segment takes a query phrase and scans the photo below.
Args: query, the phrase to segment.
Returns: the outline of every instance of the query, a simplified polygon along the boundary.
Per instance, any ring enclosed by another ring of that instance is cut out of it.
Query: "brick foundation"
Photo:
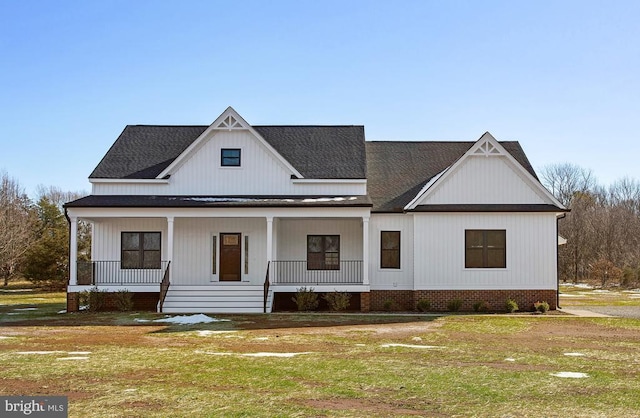
[[[79,294],[77,293],[67,293],[67,312],[77,312],[79,309]]]
[[[370,308],[374,311],[415,311],[417,301],[425,299],[430,302],[432,311],[448,311],[447,304],[451,301],[457,299],[463,300],[460,311],[472,312],[474,303],[482,301],[487,303],[491,312],[505,312],[505,301],[510,298],[516,301],[520,311],[529,311],[533,309],[533,303],[540,301],[546,301],[552,310],[556,310],[556,289],[546,290],[419,290],[415,291],[405,290],[371,290],[370,295]]]
[[[159,298],[159,292],[134,292],[132,300],[133,302],[133,306],[132,310],[137,311],[156,311]],[[67,312],[75,312],[79,311],[79,305],[80,293],[67,293]],[[105,293],[104,305],[100,311],[118,311],[115,293]]]
[[[360,293],[360,311],[363,312],[369,312],[370,310],[370,293],[368,292],[362,292],[364,293]]]

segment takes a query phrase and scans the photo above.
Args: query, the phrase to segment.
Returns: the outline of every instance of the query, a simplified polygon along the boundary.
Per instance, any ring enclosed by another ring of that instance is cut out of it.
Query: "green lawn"
[[[64,309],[64,293],[0,293],[0,393],[4,395],[68,395],[71,417],[174,416],[286,417],[361,416],[371,417],[404,416],[554,417],[635,416],[640,409],[640,364],[637,357],[640,346],[640,320],[612,318],[581,318],[559,315],[473,315],[433,316],[272,314],[268,315],[216,315],[228,321],[194,325],[169,325],[151,321],[165,316],[148,313],[87,313],[57,314]],[[586,378],[563,378],[552,375],[561,372],[586,373]]]
[[[578,285],[564,284],[560,286],[561,306],[565,307],[584,306],[636,306],[640,307],[640,289],[629,290],[613,288],[603,289],[587,287],[583,284]]]

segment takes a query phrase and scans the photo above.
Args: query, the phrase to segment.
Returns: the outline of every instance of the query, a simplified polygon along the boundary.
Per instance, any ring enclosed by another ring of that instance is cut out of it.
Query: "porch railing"
[[[264,303],[263,307],[264,313],[267,313],[267,302],[269,290],[270,283],[270,279],[269,275],[270,271],[270,266],[271,262],[268,262],[267,265],[266,275],[265,277],[264,288],[263,293],[264,291]]]
[[[161,261],[159,268],[135,268],[137,269],[122,268],[122,261],[77,261],[77,285],[137,285],[160,284],[167,269],[169,261]]]
[[[319,285],[328,284],[332,285],[349,284],[363,284],[363,264],[362,260],[344,260],[339,262],[338,268],[322,270],[316,269],[309,269],[307,261],[272,261],[270,278],[273,285]]]
[[[170,262],[168,262],[165,271],[163,278],[160,285],[160,290],[158,306],[158,312],[162,312],[163,306],[170,284]]]

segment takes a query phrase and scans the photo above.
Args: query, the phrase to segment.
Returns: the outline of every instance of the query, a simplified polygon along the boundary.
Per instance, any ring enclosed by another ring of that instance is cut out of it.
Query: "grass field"
[[[68,395],[71,417],[227,416],[234,417],[414,416],[469,417],[604,417],[637,416],[640,406],[640,320],[616,318],[580,318],[562,315],[457,315],[453,316],[399,315],[309,315],[285,314],[259,315],[216,315],[225,321],[183,326],[152,321],[166,316],[147,313],[64,313],[64,293],[0,292],[0,395]],[[557,377],[562,372],[576,373],[584,378]]]

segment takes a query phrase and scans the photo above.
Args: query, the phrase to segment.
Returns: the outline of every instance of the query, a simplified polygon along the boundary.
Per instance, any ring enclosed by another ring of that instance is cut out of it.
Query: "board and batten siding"
[[[366,194],[366,184],[360,184],[335,182],[302,184],[291,181],[292,172],[249,131],[214,131],[201,144],[171,175],[167,184],[129,183],[94,183],[92,189],[93,194],[102,195],[218,195],[222,196],[243,195],[318,195],[353,196]],[[241,167],[221,167],[221,152],[223,148],[241,149]]]
[[[217,235],[216,261],[219,273],[220,262],[219,258],[220,242],[219,233],[241,233],[241,260],[242,282],[248,282],[255,285],[263,283],[266,271],[266,222],[264,218],[249,218],[199,219],[177,218],[174,224],[174,258],[172,270],[172,284],[206,285],[218,281],[218,275],[213,275],[212,262],[213,253],[212,244],[212,236]],[[245,274],[245,236],[249,236],[249,252],[248,274]]]
[[[469,156],[456,168],[455,172],[449,173],[447,177],[425,196],[418,204],[537,204],[550,203],[522,174],[504,157]]]
[[[162,260],[165,261],[168,259],[166,251],[167,247],[167,222],[166,218],[145,218],[141,219],[105,219],[102,221],[94,221],[92,224],[92,261],[120,261],[121,257],[121,232],[161,232],[161,244]]]
[[[556,276],[556,218],[554,213],[479,213],[437,214],[414,214],[415,289],[547,289],[555,289],[557,285]],[[465,269],[465,229],[506,229],[506,269]]]
[[[372,214],[370,219],[369,250],[370,257],[369,272],[370,286],[372,290],[413,290],[414,284],[414,269],[413,246],[414,235],[413,228],[413,216],[406,214]],[[381,246],[380,248],[381,231],[400,231],[400,269],[382,269],[380,265]]]
[[[326,219],[316,219],[302,220],[281,218],[278,223],[277,233],[278,237],[277,255],[276,260],[285,261],[305,261],[307,258],[307,235],[340,235],[340,260],[363,260],[362,247],[362,241],[363,237],[362,228],[362,221],[358,219],[353,220],[343,219],[328,220]]]

